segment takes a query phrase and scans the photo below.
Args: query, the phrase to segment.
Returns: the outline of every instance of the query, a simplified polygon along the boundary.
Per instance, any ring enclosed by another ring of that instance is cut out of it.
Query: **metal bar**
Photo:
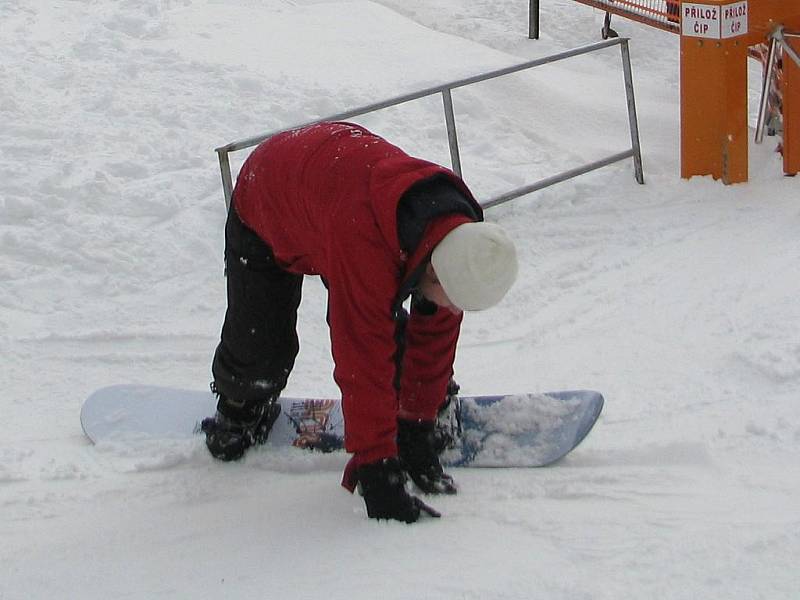
[[[640,184],[644,182],[631,68],[628,38],[613,38],[608,40],[519,64],[429,88],[315,120],[309,121],[225,145],[217,149],[223,181],[226,205],[230,206],[233,188],[228,153],[253,146],[278,133],[326,121],[343,120],[432,95],[442,93],[453,171],[461,177],[461,168],[451,90],[498,77],[603,49],[619,44],[621,48],[632,146],[630,149],[541,180],[531,185],[520,187],[483,204],[484,208],[489,208],[535,191],[628,158],[634,158],[635,178]]]
[[[455,121],[455,119],[451,93],[449,89],[444,89],[442,93],[447,131],[451,159],[452,171],[461,178],[462,173]]]
[[[789,55],[796,64],[800,67],[800,56],[788,42],[783,38],[788,37],[795,38],[800,37],[800,34],[788,34],[779,29],[776,33],[782,46],[784,52]]]
[[[631,149],[618,153],[605,158],[561,173],[538,181],[532,184],[518,188],[512,191],[494,198],[482,204],[483,209],[487,209],[509,201],[521,196],[567,180],[603,167],[632,157],[635,152]]]
[[[774,71],[775,56],[777,50],[778,40],[775,36],[770,41],[767,58],[767,63],[762,82],[762,88],[755,134],[755,143],[760,145],[763,141],[769,103],[770,89]]]
[[[217,150],[223,186],[224,198],[225,196],[226,209],[230,209],[233,188],[232,181],[232,177],[228,152],[223,150]]]
[[[628,112],[635,176],[636,181],[640,184],[644,184],[643,170],[636,108],[629,46],[626,39],[620,46],[623,68]]]
[[[540,12],[539,5],[539,0],[529,0],[529,21],[528,38],[539,40],[539,29]]]
[[[530,68],[544,65],[589,53],[619,44],[628,38],[614,38],[515,65],[478,75],[431,87],[420,91],[399,96],[376,103],[367,105],[338,114],[286,127],[239,141],[232,142],[216,149],[217,152],[222,151],[231,152],[254,146],[274,135],[281,132],[326,121],[332,121],[343,120],[432,95],[443,92],[446,88],[450,90],[525,70]]]

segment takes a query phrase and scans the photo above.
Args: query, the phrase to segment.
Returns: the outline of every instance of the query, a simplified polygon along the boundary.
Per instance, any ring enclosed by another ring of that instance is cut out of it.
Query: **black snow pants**
[[[286,271],[277,265],[271,248],[254,232],[244,225],[232,206],[225,226],[225,260],[227,283],[227,308],[221,334],[221,339],[214,356],[212,366],[215,388],[220,397],[218,408],[229,418],[246,417],[255,411],[257,406],[275,399],[285,387],[299,349],[296,327],[303,277]]]

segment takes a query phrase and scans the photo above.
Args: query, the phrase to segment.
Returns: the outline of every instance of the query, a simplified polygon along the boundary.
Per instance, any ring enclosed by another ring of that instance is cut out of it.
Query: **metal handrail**
[[[761,95],[754,142],[760,145],[763,141],[767,118],[772,81],[775,75],[775,60],[779,44],[783,50],[800,68],[800,56],[786,40],[786,38],[800,38],[800,33],[794,33],[786,32],[782,26],[778,26],[769,36],[770,42],[766,62],[766,67],[763,78]]]
[[[627,158],[633,158],[636,182],[644,184],[638,128],[633,87],[628,38],[614,38],[496,70],[434,86],[325,117],[293,125],[227,144],[215,149],[219,160],[226,206],[230,206],[233,188],[229,153],[254,146],[279,133],[327,121],[339,121],[437,94],[442,95],[451,160],[451,168],[457,175],[462,176],[460,157],[451,91],[469,85],[618,45],[621,49],[631,140],[631,148],[627,150],[540,181],[534,184],[519,188],[483,203],[484,207],[494,206],[533,191]]]
[[[791,33],[781,30],[782,37],[781,42],[784,52],[786,52],[800,68],[800,56],[788,42],[786,42],[785,38],[796,38],[800,39],[800,33]]]

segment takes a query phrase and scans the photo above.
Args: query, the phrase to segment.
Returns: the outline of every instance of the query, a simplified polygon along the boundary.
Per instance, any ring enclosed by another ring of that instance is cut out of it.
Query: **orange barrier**
[[[762,96],[756,132],[756,143],[761,143],[765,132],[771,136],[779,135],[782,139],[777,148],[783,157],[785,174],[796,175],[800,169],[800,130],[800,120],[796,116],[800,107],[800,100],[796,91],[800,85],[798,78],[799,67],[784,44],[796,54],[800,55],[794,45],[800,45],[791,38],[800,39],[800,34],[788,34],[781,29],[772,34],[773,40],[750,48],[750,56],[761,62],[763,70],[763,83]],[[784,113],[792,116],[784,119]]]
[[[675,0],[575,0],[607,12],[602,37],[617,35],[609,26],[611,13],[681,35],[681,176],[710,175],[727,183],[745,182],[748,177],[747,70],[746,62],[748,55],[765,61],[764,49],[778,29],[800,32],[800,2],[793,0],[698,0],[694,3]],[[783,156],[783,171],[790,176],[800,172],[800,66],[780,48],[773,69],[775,78],[767,83],[765,93],[770,94],[769,133],[782,134],[779,149]],[[800,38],[787,36],[785,40],[796,56],[800,54]]]
[[[683,3],[681,12],[682,30],[680,46],[681,140],[681,176],[687,178],[697,175],[710,175],[728,184],[746,181],[748,176],[747,73],[747,46],[738,34],[722,39],[721,16],[728,0],[705,0],[703,5]]]
[[[765,91],[772,94],[773,100],[771,107],[782,138],[779,148],[783,156],[783,172],[788,175],[794,175],[800,172],[800,65],[779,47],[774,81],[766,82],[769,88]],[[795,0],[750,0],[750,25],[749,32],[745,39],[747,43],[753,46],[769,43],[777,31],[800,32],[800,3]],[[795,56],[800,55],[800,39],[787,33],[784,40],[794,52]]]
[[[795,176],[800,170],[800,66],[794,60],[784,56],[781,81],[783,125],[783,146],[782,150],[784,161],[784,173]],[[786,38],[796,55],[800,55],[800,38]],[[800,32],[800,27],[794,30]]]
[[[679,14],[680,0],[575,0],[583,4],[606,11],[607,15],[614,14],[668,31],[679,32]],[[607,18],[604,28],[604,37],[606,37],[609,19]]]

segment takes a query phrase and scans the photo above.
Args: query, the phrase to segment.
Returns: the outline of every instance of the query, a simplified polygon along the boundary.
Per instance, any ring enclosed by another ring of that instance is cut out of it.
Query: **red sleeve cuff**
[[[391,447],[381,448],[354,454],[348,462],[345,467],[341,484],[344,488],[353,493],[358,482],[357,475],[357,469],[362,465],[377,462],[385,458],[396,457],[397,453],[396,444],[392,444]]]

